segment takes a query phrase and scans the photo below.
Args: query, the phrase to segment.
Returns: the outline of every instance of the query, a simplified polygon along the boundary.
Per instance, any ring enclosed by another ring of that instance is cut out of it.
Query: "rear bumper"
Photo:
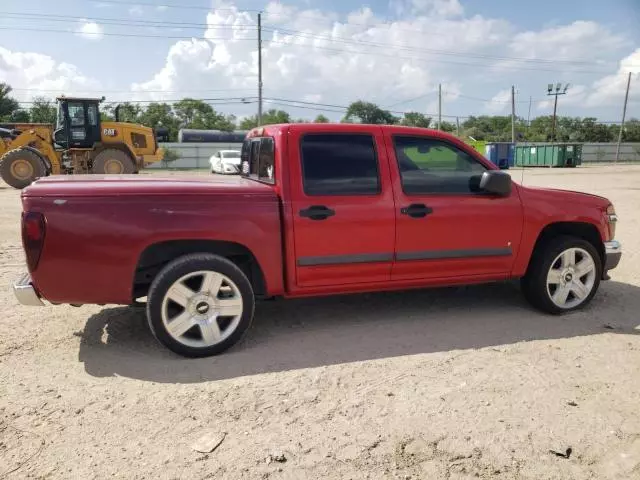
[[[617,267],[620,261],[622,253],[622,248],[620,242],[613,240],[604,243],[605,249],[605,264],[603,270],[603,274],[604,278],[607,278],[607,272]]]
[[[28,306],[44,306],[43,302],[40,298],[31,281],[31,277],[28,273],[24,273],[13,285],[13,292],[20,304]]]

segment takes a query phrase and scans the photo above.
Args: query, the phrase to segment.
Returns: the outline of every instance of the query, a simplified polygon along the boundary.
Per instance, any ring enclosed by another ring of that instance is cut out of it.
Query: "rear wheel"
[[[26,149],[16,149],[8,152],[0,158],[0,175],[5,182],[11,186],[18,189],[24,188],[40,177],[46,176],[46,168],[42,160],[37,154],[30,150]]]
[[[98,174],[130,174],[135,173],[135,164],[128,154],[120,150],[114,149],[108,149],[101,152],[94,158],[91,173]]]
[[[599,254],[592,244],[580,238],[568,236],[559,236],[549,241],[535,252],[528,272],[522,280],[522,287],[524,295],[533,306],[548,313],[559,314],[571,311],[582,307],[589,303],[597,291],[602,275],[602,262]]]
[[[154,336],[164,345],[176,353],[188,357],[204,357],[221,353],[239,341],[252,322],[254,310],[254,294],[250,283],[245,275],[236,265],[224,258],[209,254],[190,254],[182,257],[168,264],[155,278],[148,293],[147,318]]]

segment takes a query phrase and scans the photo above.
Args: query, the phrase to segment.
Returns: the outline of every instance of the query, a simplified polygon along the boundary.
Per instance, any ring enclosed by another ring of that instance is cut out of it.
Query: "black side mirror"
[[[482,191],[500,196],[509,196],[512,188],[512,181],[510,175],[505,172],[497,170],[491,170],[484,172],[481,178],[479,187]]]

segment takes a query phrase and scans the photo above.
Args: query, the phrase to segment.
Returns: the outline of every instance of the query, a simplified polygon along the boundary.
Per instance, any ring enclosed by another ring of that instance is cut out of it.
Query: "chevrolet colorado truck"
[[[524,296],[536,308],[556,315],[585,306],[621,258],[621,245],[614,239],[617,217],[613,206],[607,199],[583,193],[521,186],[458,138],[433,130],[395,126],[330,124],[290,124],[256,128],[248,134],[242,148],[240,178],[128,176],[54,176],[40,179],[23,191],[22,235],[28,270],[13,286],[18,300],[25,305],[62,304],[136,304],[146,300],[146,314],[152,332],[161,343],[180,355],[196,357],[218,354],[236,343],[252,323],[256,298],[285,298],[469,284],[520,279]]]

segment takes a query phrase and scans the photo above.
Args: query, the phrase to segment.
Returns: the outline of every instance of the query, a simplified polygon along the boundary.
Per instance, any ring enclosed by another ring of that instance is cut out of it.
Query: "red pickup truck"
[[[242,147],[242,177],[223,179],[219,177],[92,176],[46,177],[23,191],[22,237],[29,271],[13,287],[20,303],[42,306],[44,299],[55,304],[131,304],[145,298],[149,326],[159,341],[178,354],[195,357],[220,353],[238,341],[253,321],[255,298],[294,297],[481,283],[520,278],[524,295],[535,307],[557,315],[586,305],[621,258],[621,246],[614,238],[617,216],[608,199],[582,193],[523,187],[454,136],[431,130],[396,126],[318,124],[293,124],[261,127],[250,131]]]

